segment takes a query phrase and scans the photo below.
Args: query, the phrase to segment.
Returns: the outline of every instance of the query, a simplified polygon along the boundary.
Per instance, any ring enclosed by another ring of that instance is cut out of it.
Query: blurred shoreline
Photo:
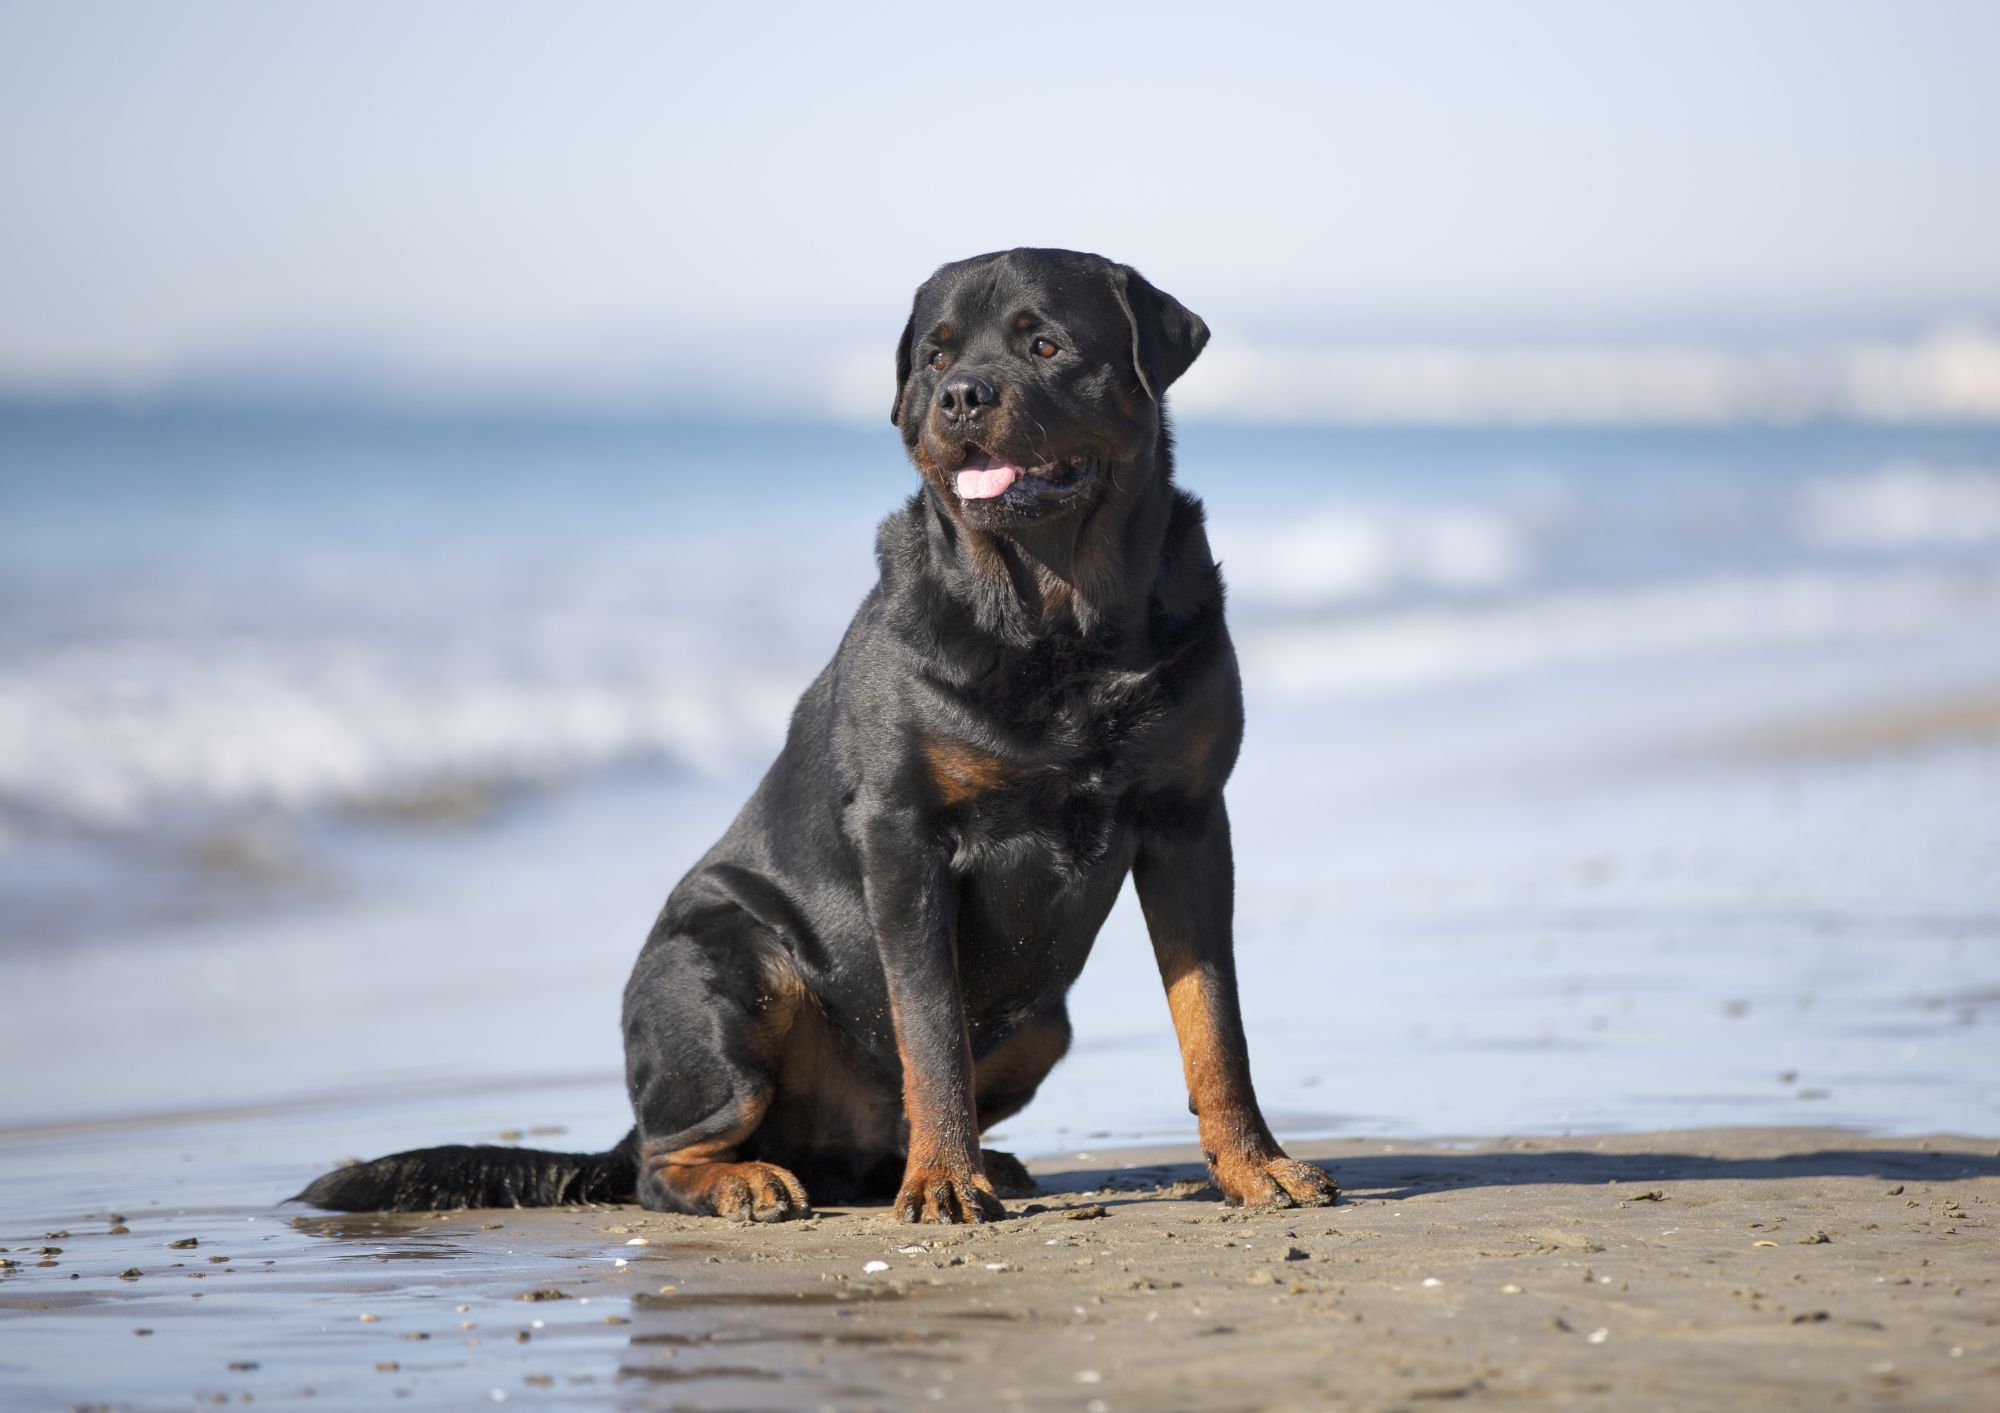
[[[1219,340],[1174,391],[1182,419],[1239,425],[1404,428],[1730,428],[1841,423],[1907,426],[2000,425],[2000,338],[1991,319],[1970,313],[1905,330],[1847,337],[1612,339],[1335,342],[1299,333]],[[0,416],[116,410],[137,414],[329,415],[378,420],[562,418],[588,421],[707,420],[878,426],[887,402],[886,358],[893,329],[862,343],[805,333],[792,340],[788,357],[815,376],[775,408],[765,390],[766,352],[728,324],[713,330],[569,338],[552,347],[424,346],[420,339],[370,349],[348,344],[317,351],[307,337],[122,374],[0,376]]]
[[[1752,733],[1740,748],[1747,753],[1773,760],[1846,760],[1925,749],[1963,742],[1985,742],[2000,738],[2000,682],[1971,695],[1945,694],[1922,700],[1881,703],[1868,708],[1803,719]]]

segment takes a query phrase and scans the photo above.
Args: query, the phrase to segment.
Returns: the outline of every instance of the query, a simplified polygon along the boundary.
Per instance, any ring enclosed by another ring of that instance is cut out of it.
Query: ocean
[[[81,1123],[226,1123],[252,1112],[289,1137],[243,1180],[275,1189],[305,1160],[545,1126],[597,1147],[623,1132],[616,1005],[624,974],[668,888],[729,820],[872,577],[872,526],[915,487],[891,428],[17,405],[0,411],[0,993],[8,997],[0,1130],[31,1146]],[[1795,1121],[1903,1132],[2000,1127],[2000,428],[1814,426],[1713,430],[1313,429],[1194,423],[1179,428],[1179,482],[1204,500],[1245,674],[1250,734],[1229,796],[1237,843],[1239,956],[1259,1087],[1281,1133],[1537,1133]],[[1189,1136],[1178,1063],[1142,926],[1126,897],[1073,999],[1078,1043],[1037,1101],[996,1140],[1030,1154]]]

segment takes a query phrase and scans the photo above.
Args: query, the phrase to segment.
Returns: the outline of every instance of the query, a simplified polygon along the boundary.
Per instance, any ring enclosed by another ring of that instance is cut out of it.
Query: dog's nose
[[[991,383],[975,374],[967,372],[955,372],[945,379],[935,394],[935,406],[951,421],[969,420],[997,403],[997,392]]]

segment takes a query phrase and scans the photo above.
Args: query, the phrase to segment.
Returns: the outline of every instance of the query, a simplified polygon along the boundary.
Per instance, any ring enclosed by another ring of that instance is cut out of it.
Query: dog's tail
[[[600,1154],[559,1153],[488,1145],[453,1145],[412,1150],[340,1168],[323,1175],[291,1200],[339,1211],[424,1211],[469,1208],[540,1207],[632,1201],[636,1195],[638,1142],[635,1128],[615,1148]]]

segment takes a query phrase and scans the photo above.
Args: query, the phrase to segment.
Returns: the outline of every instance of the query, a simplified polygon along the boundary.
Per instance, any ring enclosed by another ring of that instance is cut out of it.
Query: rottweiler
[[[809,1203],[891,1197],[907,1222],[978,1223],[1005,1215],[998,1196],[1034,1190],[1017,1160],[980,1147],[980,1134],[1023,1108],[1071,1042],[1065,998],[1129,873],[1134,878],[1177,1033],[1189,1098],[1214,1184],[1231,1204],[1329,1205],[1338,1189],[1321,1169],[1289,1158],[1272,1136],[1253,1092],[1232,956],[1233,862],[1223,788],[1238,753],[1244,717],[1240,681],[1199,501],[1175,486],[1164,396],[1208,341],[1204,321],[1129,267],[1092,254],[1025,247],[946,264],[919,288],[896,350],[892,418],[922,484],[877,532],[878,575],[832,659],[797,704],[783,749],[730,829],[671,892],[643,947],[623,998],[626,1078],[637,1126],[607,1154],[559,1154],[490,1146],[429,1148],[347,1167],[318,1178],[299,1197],[334,1210],[401,1210],[632,1201],[657,1210],[776,1222],[810,1213]]]

